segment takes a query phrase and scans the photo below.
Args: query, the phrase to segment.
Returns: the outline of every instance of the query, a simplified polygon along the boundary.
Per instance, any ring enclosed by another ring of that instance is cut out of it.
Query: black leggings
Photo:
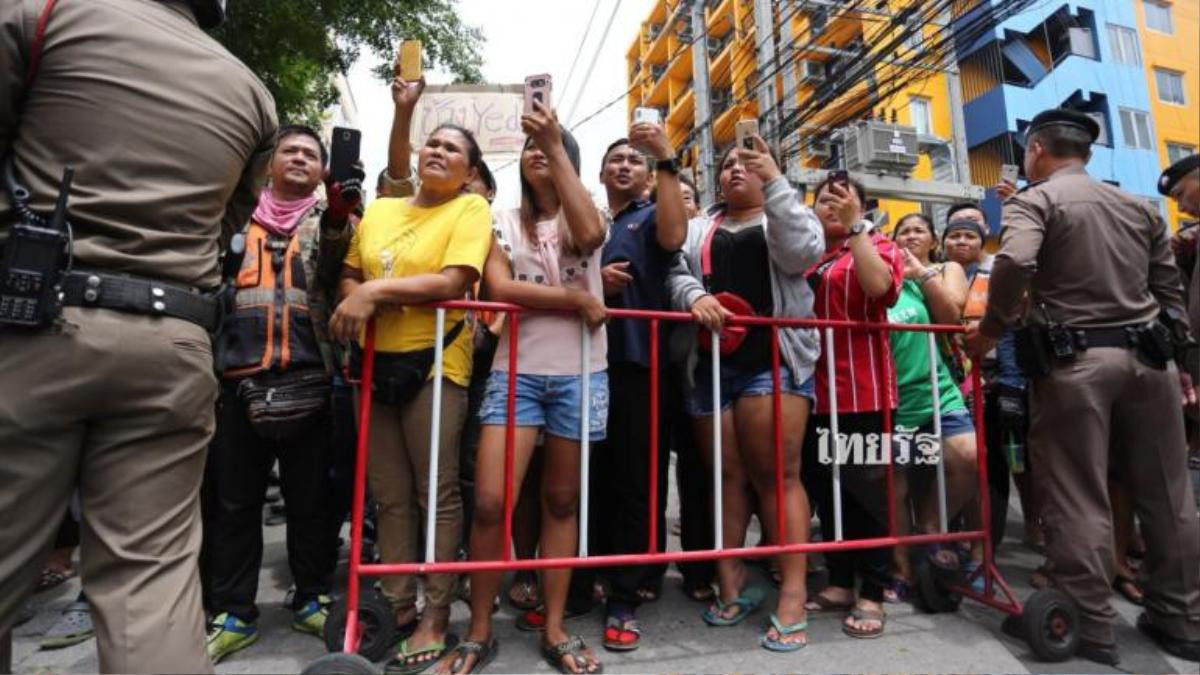
[[[857,540],[887,536],[887,519],[886,466],[842,464],[840,472],[842,501],[842,527],[844,540]],[[874,548],[825,554],[831,586],[854,589],[856,578],[861,579],[860,598],[882,603],[884,590],[890,583],[891,548]],[[814,509],[820,520],[823,541],[832,541],[834,537],[834,499],[832,481],[832,464],[821,463],[821,429],[830,429],[829,415],[813,415],[806,433],[802,456],[802,479]],[[839,414],[839,432],[843,434],[880,434],[883,421],[883,413]],[[834,446],[830,437],[827,442],[830,449]]]

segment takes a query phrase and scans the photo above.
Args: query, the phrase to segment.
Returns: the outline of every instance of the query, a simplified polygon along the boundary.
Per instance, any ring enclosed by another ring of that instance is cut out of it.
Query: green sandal
[[[704,621],[713,627],[726,627],[738,625],[748,617],[764,601],[766,594],[766,590],[761,584],[753,584],[746,587],[734,600],[727,604],[718,597],[706,610],[703,615]],[[725,617],[724,613],[727,608],[737,606],[740,611],[732,617]]]
[[[778,634],[780,639],[773,639],[769,637],[770,628],[761,638],[761,646],[769,651],[786,653],[800,650],[806,646],[806,640],[798,642],[789,642],[782,639],[806,631],[807,625],[807,620],[788,625],[782,624],[777,615],[773,612],[770,616],[770,625]]]
[[[438,661],[450,650],[458,644],[458,637],[449,633],[443,641],[436,642],[419,649],[409,651],[409,642],[406,638],[400,643],[398,654],[386,664],[384,672],[388,675],[411,675],[422,672]]]

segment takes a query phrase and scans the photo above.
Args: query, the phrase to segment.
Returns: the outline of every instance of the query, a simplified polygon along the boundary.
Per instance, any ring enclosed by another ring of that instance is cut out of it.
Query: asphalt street
[[[679,576],[672,568],[659,601],[644,606],[638,615],[644,635],[642,648],[626,654],[607,653],[599,648],[603,616],[600,610],[568,622],[569,629],[583,636],[601,655],[607,672],[814,672],[1097,673],[1120,672],[1155,673],[1198,673],[1200,666],[1166,656],[1134,627],[1140,609],[1117,596],[1113,603],[1120,617],[1117,632],[1122,659],[1119,671],[1081,659],[1055,664],[1036,662],[1025,643],[1001,634],[1002,613],[965,600],[957,614],[924,615],[908,604],[889,605],[886,635],[868,642],[842,635],[839,615],[811,615],[808,647],[795,654],[779,655],[762,650],[758,642],[766,615],[765,609],[738,627],[710,628],[699,618],[703,606],[688,600],[680,590]],[[284,540],[284,526],[266,527],[265,564],[260,577],[260,641],[216,666],[219,673],[296,673],[325,652],[322,641],[290,629],[290,614],[281,604],[290,583]],[[19,673],[95,673],[97,666],[94,640],[56,651],[38,650],[38,638],[54,623],[60,610],[75,598],[80,586],[77,579],[36,597],[37,615],[15,630],[14,667]],[[536,635],[517,631],[512,623],[517,613],[505,604],[495,618],[501,650],[488,671],[496,673],[553,673],[538,653]],[[1028,583],[1031,571],[1041,562],[1040,557],[1011,537],[998,550],[998,563],[1005,577],[1022,599],[1033,592]],[[453,608],[452,631],[466,630],[467,608],[459,601]],[[1010,509],[1010,533],[1022,530],[1016,503]],[[344,588],[344,563],[336,587]],[[817,590],[821,581],[814,579],[810,591]],[[671,547],[678,548],[678,538],[670,537]],[[677,513],[673,502],[668,513]]]

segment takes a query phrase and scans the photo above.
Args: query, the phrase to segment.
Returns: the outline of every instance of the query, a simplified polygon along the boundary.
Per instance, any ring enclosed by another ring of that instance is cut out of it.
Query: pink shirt
[[[520,223],[520,209],[494,211],[493,230],[496,242],[508,256],[512,265],[513,278],[518,281],[586,290],[602,302],[601,259],[602,248],[579,255],[566,251],[559,241],[561,213],[553,219],[537,223],[537,240],[528,239]],[[518,345],[518,372],[522,374],[545,375],[579,375],[581,370],[581,319],[578,314],[543,314],[523,311],[520,321]],[[607,331],[603,327],[591,331],[590,350],[590,373],[605,371],[607,363]],[[506,322],[493,364],[493,371],[508,372],[510,322]],[[567,231],[564,222],[560,231]]]

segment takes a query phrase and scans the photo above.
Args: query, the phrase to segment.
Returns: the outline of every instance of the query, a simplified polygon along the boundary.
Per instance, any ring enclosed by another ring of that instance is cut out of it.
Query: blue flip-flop
[[[806,646],[808,642],[785,642],[784,640],[768,638],[769,630],[761,637],[761,646],[769,651],[785,653],[798,651]],[[781,639],[806,630],[807,626],[807,620],[788,625],[782,624],[777,615],[773,612],[770,616],[770,624],[776,631]]]
[[[748,586],[731,603],[724,603],[719,597],[703,613],[703,620],[711,626],[720,627],[735,626],[744,621],[764,600],[766,596],[766,590],[761,584],[753,584]],[[732,617],[726,618],[724,614],[725,610],[733,606],[738,607],[740,611]]]

